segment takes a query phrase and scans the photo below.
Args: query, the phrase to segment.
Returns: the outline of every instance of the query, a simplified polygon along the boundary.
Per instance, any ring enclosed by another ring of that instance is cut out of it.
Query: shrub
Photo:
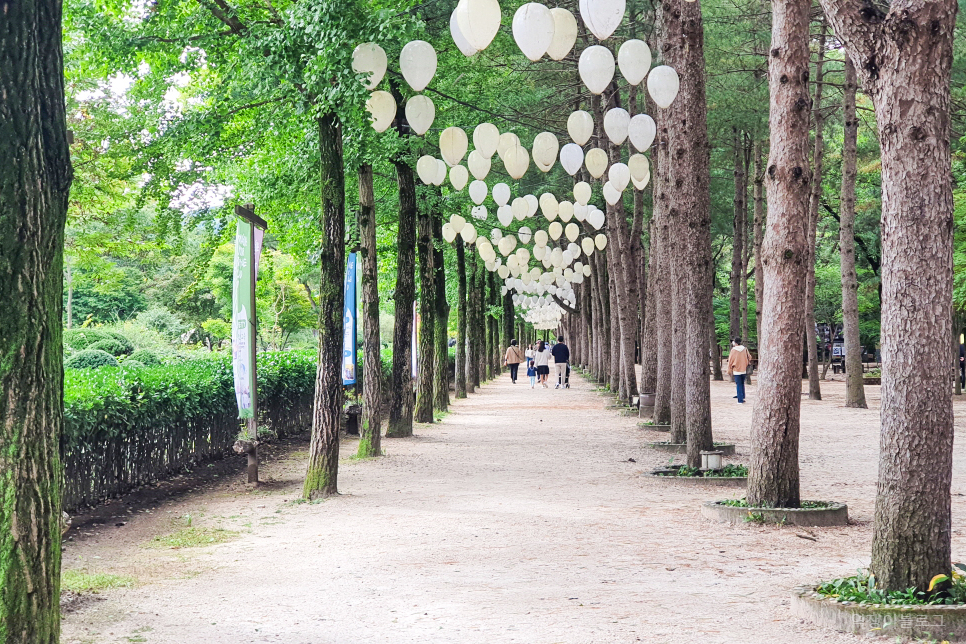
[[[116,357],[122,356],[128,354],[134,348],[121,342],[112,337],[94,343],[88,347],[88,350],[100,350],[108,353]]]
[[[119,366],[118,362],[113,355],[103,350],[97,349],[88,349],[78,352],[66,361],[64,366],[71,369],[97,369],[104,366],[113,367]]]
[[[125,348],[124,355],[132,353],[135,349],[135,343],[122,333],[115,331],[105,331],[106,334],[112,339],[117,342]]]
[[[130,355],[124,364],[128,364],[133,361],[137,361],[147,366],[160,366],[162,363],[161,359],[154,353],[146,349],[139,349],[130,354]]]
[[[87,328],[81,328],[79,329],[66,329],[63,333],[63,344],[68,347],[74,350],[82,350],[99,341],[104,340],[109,338],[108,334],[100,330]]]
[[[162,307],[147,310],[141,313],[137,316],[137,321],[145,327],[155,330],[169,340],[174,340],[187,330],[185,323],[176,315],[167,309]]]

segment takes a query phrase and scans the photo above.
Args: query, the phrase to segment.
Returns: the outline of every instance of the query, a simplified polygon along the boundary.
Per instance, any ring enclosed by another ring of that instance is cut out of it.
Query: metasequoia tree
[[[953,212],[950,146],[950,82],[957,3],[953,0],[901,0],[890,4],[886,14],[875,4],[859,0],[820,0],[875,106],[882,165],[882,350],[883,360],[879,473],[873,536],[871,569],[880,585],[885,589],[926,588],[933,575],[950,572],[951,526],[950,495],[953,431],[952,389],[949,380],[949,340],[952,330],[952,284]]]
[[[457,296],[457,341],[455,353],[455,398],[460,399],[466,399],[468,390],[472,393],[472,381],[467,376],[468,353],[467,336],[467,284],[465,248],[463,238],[458,236],[455,244],[456,248],[458,289]]]
[[[364,371],[363,390],[364,401],[363,410],[363,422],[357,456],[364,457],[380,456],[381,452],[381,401],[382,377],[379,315],[378,270],[376,252],[375,200],[373,186],[373,170],[370,164],[362,164],[358,171],[359,194],[358,223],[361,246],[363,341]]]
[[[747,493],[749,506],[796,507],[800,504],[798,454],[800,421],[802,329],[804,310],[808,237],[807,233],[809,184],[808,159],[810,98],[809,85],[809,0],[773,0],[772,38],[769,56],[771,151],[766,172],[768,213],[767,226],[760,257],[764,282],[759,345],[759,375],[752,431],[752,454]]]
[[[5,304],[0,335],[0,489],[3,493],[0,503],[0,642],[7,644],[52,644],[59,641],[60,625],[61,513],[61,466],[59,454],[63,417],[62,317],[64,232],[72,172],[69,155],[65,109],[62,43],[62,4],[58,0],[4,3],[0,20],[0,139],[0,241],[0,294]]]
[[[840,262],[842,285],[842,306],[846,377],[846,407],[867,408],[863,382],[862,349],[860,342],[857,292],[858,288],[855,260],[854,226],[855,220],[855,197],[857,166],[857,134],[858,126],[856,107],[857,73],[851,59],[846,56],[843,92],[843,136],[839,236]],[[955,355],[958,362],[958,345]]]
[[[433,215],[428,205],[425,201],[417,216],[417,234],[416,245],[419,262],[420,287],[418,308],[419,312],[416,403],[414,414],[414,422],[432,423],[434,419],[433,411],[435,366],[435,320],[436,302],[433,241]]]
[[[438,215],[434,220],[433,232],[435,241],[434,246],[434,311],[435,323],[434,327],[435,361],[434,370],[435,374],[434,387],[434,409],[447,412],[449,404],[449,372],[448,349],[448,322],[450,309],[446,297],[444,253],[442,247],[442,219]]]

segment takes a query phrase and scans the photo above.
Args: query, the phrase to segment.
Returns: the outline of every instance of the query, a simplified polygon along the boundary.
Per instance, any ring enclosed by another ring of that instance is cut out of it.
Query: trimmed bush
[[[154,330],[169,340],[174,340],[187,330],[185,323],[176,315],[167,309],[163,308],[153,308],[138,315],[137,320],[141,325]]]
[[[128,337],[117,331],[105,331],[106,334],[125,348],[124,354],[131,354],[135,349],[135,345]]]
[[[63,344],[68,347],[75,350],[81,350],[86,349],[91,345],[102,340],[108,339],[110,336],[106,333],[96,329],[83,328],[79,329],[65,329],[63,332]]]
[[[128,354],[133,348],[129,349],[129,346],[113,338],[108,338],[94,343],[88,347],[88,350],[100,350],[108,353],[116,357],[122,356]]]
[[[97,369],[101,367],[117,367],[119,364],[115,357],[106,351],[99,349],[86,349],[75,354],[64,363],[64,367],[72,369]]]
[[[147,366],[160,366],[162,363],[161,359],[154,353],[146,349],[138,349],[129,355],[124,364],[128,364],[133,361],[137,361]]]

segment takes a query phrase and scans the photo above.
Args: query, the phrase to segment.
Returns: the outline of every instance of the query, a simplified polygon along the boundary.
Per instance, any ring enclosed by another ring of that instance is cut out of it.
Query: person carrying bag
[[[510,371],[511,380],[515,384],[517,380],[519,364],[525,360],[524,352],[518,345],[518,341],[513,338],[505,354],[504,366],[508,366]]]

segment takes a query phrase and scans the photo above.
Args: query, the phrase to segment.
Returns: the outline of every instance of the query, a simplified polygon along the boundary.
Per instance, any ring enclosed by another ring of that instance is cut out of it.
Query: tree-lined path
[[[643,445],[662,436],[636,428],[636,418],[619,417],[585,379],[575,377],[571,391],[534,390],[503,377],[453,406],[453,413],[435,426],[418,426],[415,438],[385,441],[386,459],[343,461],[340,497],[314,504],[297,504],[306,454],[291,450],[263,467],[271,481],[263,491],[247,492],[240,476],[139,514],[121,527],[81,528],[65,551],[65,569],[81,567],[136,578],[135,586],[106,592],[107,599],[66,618],[64,642],[283,642],[287,644],[374,642],[548,643],[701,641],[706,642],[858,642],[859,638],[823,631],[792,616],[786,599],[793,586],[842,575],[868,563],[875,481],[878,387],[870,387],[870,410],[844,409],[844,382],[828,382],[823,401],[803,401],[802,457],[804,498],[836,498],[849,502],[853,526],[817,529],[713,525],[699,516],[700,501],[736,495],[725,488],[704,488],[643,478],[642,471],[669,459]],[[752,405],[734,405],[730,383],[712,383],[712,410],[721,438],[738,442],[738,461],[747,461]],[[240,533],[225,543],[197,548],[150,547],[152,539],[183,527],[186,514],[198,530],[222,528]],[[962,512],[964,455],[961,444],[957,450],[953,513]],[[958,530],[953,535],[953,553],[966,547]]]

